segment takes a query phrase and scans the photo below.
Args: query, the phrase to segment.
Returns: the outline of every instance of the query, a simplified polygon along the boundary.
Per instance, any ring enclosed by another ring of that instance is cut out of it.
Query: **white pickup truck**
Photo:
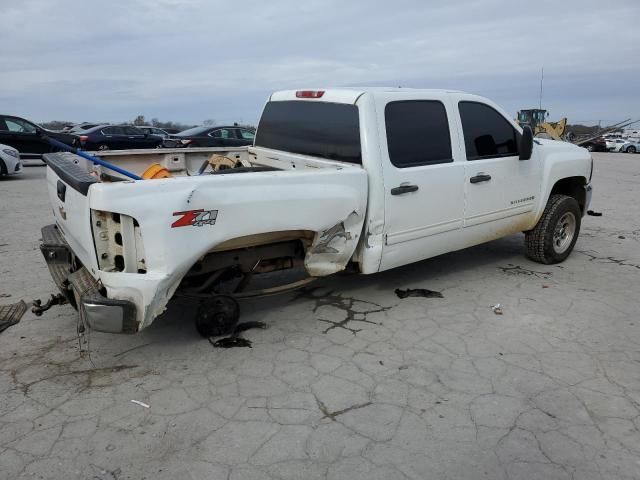
[[[287,277],[281,271],[296,268],[310,278],[331,275],[348,267],[362,274],[374,273],[524,231],[526,254],[541,263],[562,262],[572,250],[591,197],[592,158],[586,150],[564,142],[533,139],[529,127],[520,128],[501,108],[485,98],[454,91],[389,88],[340,89],[281,91],[271,95],[262,113],[253,147],[228,150],[191,149],[101,152],[102,159],[140,175],[152,162],[169,170],[171,178],[132,181],[96,167],[73,153],[46,154],[48,188],[56,224],[43,227],[42,250],[56,284],[77,308],[85,325],[98,331],[132,334],[150,325],[176,293],[203,300],[196,323],[201,334],[221,332],[238,320],[236,297],[271,293],[305,284],[305,278],[271,288],[247,290],[258,276]]]

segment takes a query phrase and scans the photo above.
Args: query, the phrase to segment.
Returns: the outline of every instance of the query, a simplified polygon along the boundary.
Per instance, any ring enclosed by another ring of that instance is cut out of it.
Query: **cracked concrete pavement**
[[[192,323],[195,306],[177,301],[151,328],[134,336],[88,335],[90,357],[79,350],[75,311],[69,306],[55,307],[39,318],[28,312],[19,323],[0,334],[0,478],[93,479],[428,479],[640,479],[640,155],[596,154],[593,209],[604,212],[602,217],[586,217],[574,254],[562,265],[543,266],[524,259],[521,234],[377,275],[331,277],[302,292],[242,303],[243,319],[265,321],[269,328],[242,333],[253,342],[253,348],[215,349],[197,334]],[[0,181],[0,302],[45,298],[55,290],[38,248],[39,228],[52,220],[45,192],[44,168],[26,168],[23,177]],[[426,288],[442,292],[444,298],[397,298],[395,288]],[[490,306],[501,302],[504,315],[495,315]]]

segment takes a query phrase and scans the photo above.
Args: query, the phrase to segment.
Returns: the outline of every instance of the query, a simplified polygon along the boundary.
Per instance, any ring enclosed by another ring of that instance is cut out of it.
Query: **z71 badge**
[[[182,216],[172,224],[171,228],[190,226],[200,227],[206,225],[214,225],[216,222],[218,210],[207,210],[200,209],[196,210],[178,212],[174,212],[172,216]]]

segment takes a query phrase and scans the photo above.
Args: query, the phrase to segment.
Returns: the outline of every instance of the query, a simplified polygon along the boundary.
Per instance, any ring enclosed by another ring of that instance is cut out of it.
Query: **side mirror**
[[[528,160],[531,158],[533,147],[533,133],[531,127],[527,125],[524,125],[522,135],[520,140],[519,149],[519,160]]]

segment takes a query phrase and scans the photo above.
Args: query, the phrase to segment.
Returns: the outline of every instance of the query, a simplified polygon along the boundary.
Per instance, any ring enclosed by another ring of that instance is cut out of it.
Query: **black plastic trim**
[[[59,153],[50,153],[42,155],[44,162],[57,174],[59,178],[72,188],[86,197],[90,186],[95,183],[99,183],[97,179],[85,171],[80,166],[65,158],[65,154]]]

